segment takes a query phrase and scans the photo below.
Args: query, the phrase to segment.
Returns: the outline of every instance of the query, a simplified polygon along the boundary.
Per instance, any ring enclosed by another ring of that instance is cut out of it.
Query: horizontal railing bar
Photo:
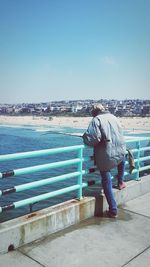
[[[130,143],[139,142],[148,141],[149,140],[150,142],[150,137],[145,137],[141,138],[133,139],[126,140],[126,143]]]
[[[78,170],[77,172],[67,173],[69,174],[60,175],[55,177],[49,178],[42,180],[37,181],[24,184],[15,186],[14,187],[2,190],[0,190],[0,196],[16,192],[19,192],[42,186],[51,184],[57,182],[61,182],[61,181],[76,177],[81,174],[80,173]],[[86,172],[84,169],[82,172],[82,174],[83,176]]]
[[[134,161],[135,163],[141,161],[139,162],[146,161],[150,160],[150,156],[146,156],[144,157],[140,157],[139,159],[135,158]]]
[[[87,174],[96,172],[97,170],[98,172],[98,168],[97,167],[93,167],[91,168],[92,170],[88,172],[87,173]],[[132,169],[132,174],[138,172],[137,168],[136,170],[135,168],[133,171]],[[130,174],[131,175],[129,172],[125,171],[124,174],[124,176],[126,176]],[[112,175],[112,179],[116,177]],[[89,170],[90,170],[90,169],[89,168]]]
[[[22,200],[12,203],[9,205],[0,207],[0,213],[4,211],[16,208],[19,208],[26,205],[33,204],[36,202],[43,201],[41,200],[49,199],[49,198],[64,194],[64,193],[68,193],[69,192],[74,191],[80,188],[80,185],[75,185],[71,186],[61,189],[51,192],[43,194],[26,199]],[[82,186],[83,188],[88,186],[88,184],[86,183],[82,183]]]
[[[124,175],[124,176],[131,175],[138,172],[138,170],[137,169],[133,169],[132,172],[133,173],[126,172],[125,170]]]
[[[74,151],[79,149],[84,148],[84,145],[75,145],[77,146],[72,146],[57,148],[53,148],[49,149],[39,150],[27,152],[16,153],[4,155],[0,155],[0,161],[13,160],[18,159],[22,159],[27,158],[36,157],[58,153]]]
[[[150,169],[150,166],[143,166],[145,167],[140,167],[139,170],[138,169],[134,169],[132,172],[132,173],[125,172],[124,175],[124,176],[131,175],[138,172],[139,171],[140,172],[144,170],[146,170]]]
[[[124,176],[131,175],[138,172],[138,168],[137,170],[136,168],[132,170],[132,173],[130,173],[126,171],[124,172]],[[93,167],[92,169],[91,167],[92,171],[88,172],[87,170],[85,174],[93,173],[99,170],[98,169],[97,167]],[[115,179],[115,176],[112,175],[112,179]],[[90,169],[89,168],[89,170],[90,170]]]
[[[150,160],[150,156],[144,156],[146,157],[140,157],[139,159],[135,158],[134,161],[135,162],[142,161],[146,160],[144,161]],[[125,162],[126,165],[129,165],[129,161],[127,159]]]
[[[135,153],[139,151],[140,150],[140,152],[146,151],[150,150],[150,147],[140,147],[140,149],[135,148],[136,149],[129,149],[133,152],[131,153]],[[128,152],[127,153],[128,155]]]
[[[149,164],[148,166],[140,167],[138,171],[138,169],[134,169],[133,168],[132,173],[130,173],[126,171],[124,172],[124,176],[132,175],[133,174],[139,172],[137,171],[141,172],[141,171],[150,169],[150,168]],[[115,178],[113,175],[112,178]]]
[[[59,167],[66,166],[79,163],[80,161],[79,157],[74,159],[62,161],[46,164],[38,165],[30,167],[22,168],[6,172],[4,172],[0,173],[0,178],[4,178],[12,176],[16,176],[24,174],[36,172],[45,170],[53,168],[57,168]]]
[[[9,160],[22,159],[26,158],[37,157],[45,155],[48,155],[56,153],[68,152],[77,150],[86,147],[83,145],[75,145],[77,146],[72,146],[57,148],[55,148],[40,150],[26,152],[16,153],[4,155],[0,155],[0,162],[3,161]],[[126,140],[126,143],[130,143],[140,141],[145,141],[150,140],[150,138],[148,138],[144,137],[146,138]]]
[[[150,146],[146,147],[142,147],[141,146],[140,151],[146,151],[150,150]]]
[[[140,156],[139,161],[146,161],[150,160],[150,156],[146,156],[145,157],[141,157]],[[137,158],[136,160],[138,160]]]
[[[149,170],[150,168],[150,166],[143,166],[145,167],[140,167],[140,171]]]

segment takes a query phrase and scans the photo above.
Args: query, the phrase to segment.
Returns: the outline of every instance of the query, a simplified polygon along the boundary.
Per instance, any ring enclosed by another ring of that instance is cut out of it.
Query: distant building
[[[77,113],[78,111],[82,110],[83,106],[81,104],[77,104],[73,106],[72,107],[72,111],[73,113]]]
[[[142,116],[150,116],[150,105],[144,105],[142,109]]]

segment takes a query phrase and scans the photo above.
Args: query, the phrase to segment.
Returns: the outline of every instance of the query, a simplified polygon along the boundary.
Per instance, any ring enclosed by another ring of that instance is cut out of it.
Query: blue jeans
[[[104,190],[104,193],[106,197],[109,207],[109,211],[113,213],[117,213],[117,204],[115,200],[112,188],[112,184],[111,173],[110,171],[100,171],[100,172],[102,179],[102,186]],[[118,173],[117,177],[118,181],[118,183],[122,183],[123,182],[125,167],[125,160],[124,160],[120,162],[120,163],[117,167]]]

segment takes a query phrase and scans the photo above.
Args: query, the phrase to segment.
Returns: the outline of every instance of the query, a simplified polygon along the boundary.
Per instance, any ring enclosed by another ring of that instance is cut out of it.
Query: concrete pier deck
[[[150,267],[150,193],[147,193],[137,198],[129,201],[124,205],[119,207],[119,215],[117,219],[112,219],[104,217],[93,217],[73,226],[71,226],[64,230],[58,232],[49,236],[48,237],[24,246],[14,251],[0,255],[0,266],[5,267],[9,266],[14,267],[38,267],[42,266],[49,267],[125,267]]]

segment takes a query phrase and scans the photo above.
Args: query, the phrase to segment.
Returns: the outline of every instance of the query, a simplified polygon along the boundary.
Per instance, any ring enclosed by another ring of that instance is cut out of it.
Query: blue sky
[[[0,103],[37,102],[44,102],[56,100],[85,99],[95,99],[107,98],[122,99],[131,98],[150,99],[150,92],[150,0],[0,0]]]

